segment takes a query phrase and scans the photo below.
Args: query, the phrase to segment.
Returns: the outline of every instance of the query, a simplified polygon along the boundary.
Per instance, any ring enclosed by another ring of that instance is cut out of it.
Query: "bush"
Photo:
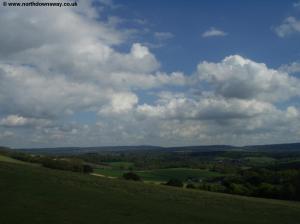
[[[140,175],[139,177],[136,173],[132,172],[128,172],[123,174],[123,178],[127,180],[140,181],[141,181]]]
[[[83,166],[83,172],[86,173],[92,173],[93,171],[93,167],[89,165],[85,164]]]
[[[230,184],[228,191],[229,189],[229,193],[234,194],[245,195],[249,195],[249,189],[245,186],[243,184],[239,184],[234,183]]]
[[[181,180],[177,179],[170,179],[166,184],[166,185],[171,186],[179,187],[183,187],[183,182]]]

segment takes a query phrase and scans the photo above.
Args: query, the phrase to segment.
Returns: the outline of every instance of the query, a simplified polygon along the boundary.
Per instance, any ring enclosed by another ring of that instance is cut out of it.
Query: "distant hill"
[[[290,143],[286,144],[280,144],[258,145],[252,145],[239,147],[235,146],[227,145],[208,145],[192,146],[170,147],[164,147],[147,145],[133,146],[110,146],[88,147],[69,147],[47,148],[34,148],[16,149],[14,150],[35,154],[43,154],[64,155],[81,154],[86,153],[109,152],[132,151],[157,151],[178,152],[182,151],[191,152],[198,152],[221,151],[249,151],[272,152],[285,152],[300,151],[300,143]]]
[[[236,150],[240,148],[238,147],[237,147],[229,145],[205,145],[201,146],[189,146],[177,147],[173,147],[165,148],[172,151],[206,151],[225,151]]]
[[[0,151],[3,151],[10,150],[10,148],[2,146],[0,146]]]
[[[36,154],[75,154],[90,153],[103,152],[124,151],[128,151],[149,150],[160,150],[164,149],[163,147],[155,146],[102,146],[98,147],[68,147],[48,148],[33,148],[17,149],[15,150],[19,151]]]
[[[300,143],[288,143],[286,144],[276,144],[262,145],[258,145],[244,146],[243,149],[250,151],[264,151],[281,152],[287,152],[296,151],[300,151]]]
[[[236,150],[240,148],[228,145],[216,145],[198,146],[194,146],[172,147],[165,147],[146,145],[141,145],[139,146],[111,146],[89,147],[69,147],[47,148],[37,148],[29,149],[31,148],[21,149],[17,149],[17,151],[21,151],[34,154],[47,154],[62,155],[66,154],[67,155],[88,153],[107,152],[111,152],[134,151],[155,151],[178,152],[184,151],[191,152],[195,152],[218,151],[225,151]]]

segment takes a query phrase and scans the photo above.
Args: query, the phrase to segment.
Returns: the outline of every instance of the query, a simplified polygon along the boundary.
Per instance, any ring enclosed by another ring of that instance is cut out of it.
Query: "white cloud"
[[[183,73],[179,72],[174,72],[170,74],[163,73],[159,72],[154,73],[156,74],[143,73],[139,73],[135,74],[136,73],[121,72],[117,72],[112,74],[114,75],[110,78],[114,85],[119,87],[120,88],[126,86],[134,88],[144,89],[148,89],[158,87],[171,85],[184,86],[188,80]]]
[[[59,10],[30,8],[0,8],[0,132],[1,144],[23,147],[39,146],[135,144],[146,144],[167,145],[232,143],[236,144],[269,142],[298,139],[300,129],[297,124],[299,119],[299,108],[289,101],[288,106],[279,108],[277,103],[299,96],[299,79],[288,75],[298,68],[295,63],[285,69],[272,69],[263,64],[237,55],[227,57],[219,62],[199,62],[196,74],[188,76],[180,72],[167,73],[161,70],[160,63],[148,47],[140,43],[134,43],[127,52],[117,50],[119,45],[127,43],[129,30],[115,27],[119,24],[114,18],[104,22],[88,1],[77,8],[63,8]],[[222,31],[212,28],[205,36],[227,35]],[[159,40],[171,38],[172,34],[163,32],[154,34]],[[106,1],[108,8],[112,1]]]
[[[0,126],[9,127],[18,127],[29,126],[40,127],[47,126],[51,125],[51,121],[46,119],[30,118],[25,117],[17,115],[8,115],[8,116],[1,119],[0,120]]]
[[[205,31],[202,35],[202,37],[206,38],[209,37],[224,36],[228,35],[227,33],[219,29],[212,27],[209,30]]]
[[[286,73],[278,71],[277,70],[268,68],[265,64],[255,62],[237,55],[227,57],[219,63],[203,62],[198,65],[198,76],[199,80],[208,82],[215,87],[216,93],[228,98],[251,99],[256,99],[270,102],[274,102],[288,99],[293,96],[300,96],[300,80],[290,76]]]
[[[283,72],[287,72],[289,74],[300,73],[300,62],[292,62],[292,63],[284,65],[281,65],[279,68],[279,70]]]
[[[183,82],[184,76],[176,73],[172,74],[155,74],[160,65],[148,48],[138,43],[134,43],[129,53],[121,53],[113,49],[114,45],[122,43],[126,38],[123,33],[91,16],[86,16],[77,8],[75,12],[67,8],[59,10],[48,9],[42,10],[34,9],[22,10],[16,9],[1,10],[0,19],[2,31],[0,35],[0,51],[3,55],[0,59],[0,105],[5,112],[22,114],[26,116],[55,117],[67,114],[74,111],[92,109],[96,111],[111,103],[112,95],[135,94],[130,92],[132,88],[149,88],[162,85],[166,83],[178,85]],[[89,11],[89,7],[85,5],[83,11]]]
[[[131,49],[131,53],[135,58],[140,59],[144,58],[150,55],[151,55],[147,47],[142,46],[141,44],[136,43],[134,44],[133,45]]]
[[[25,8],[5,8],[1,7],[0,22],[1,31],[0,36],[1,44],[0,49],[2,54],[6,56],[15,53],[19,53],[25,50],[34,49],[36,50],[42,47],[48,46],[59,45],[69,47],[73,45],[79,48],[81,44],[96,42],[109,45],[121,43],[125,38],[122,33],[102,22],[96,22],[94,18],[84,16],[85,14],[86,8],[77,7],[78,14],[66,7],[59,10],[51,8],[41,10],[33,7],[24,9]],[[81,30],[77,30],[79,26]],[[39,32],[39,36],[35,34]],[[17,38],[21,36],[24,38]]]
[[[288,100],[293,97],[299,97],[300,84],[298,79],[290,76],[284,72],[268,68],[265,64],[255,62],[237,55],[227,57],[218,63],[206,62],[199,63],[197,73],[198,83],[194,77],[192,85],[195,90],[184,94],[168,92],[164,92],[158,94],[159,98],[155,104],[149,104],[138,105],[136,109],[136,117],[142,121],[149,123],[156,124],[160,133],[158,138],[164,141],[176,144],[191,144],[191,142],[199,142],[202,144],[222,144],[225,142],[229,144],[251,144],[290,141],[297,141],[297,136],[293,133],[300,133],[300,129],[296,124],[299,117],[299,108],[290,105],[285,109],[280,109],[276,106],[276,102]],[[210,85],[209,90],[205,92],[201,91],[202,85]],[[290,133],[288,138],[281,136],[286,134]],[[199,88],[200,94],[195,89]]]
[[[111,96],[111,100],[110,104],[107,105],[102,108],[98,113],[101,114],[109,115],[116,114],[120,114],[128,112],[133,109],[133,108],[138,102],[138,98],[135,94],[129,93],[117,93],[119,94],[114,94]]]
[[[299,33],[300,31],[300,22],[297,18],[290,16],[285,19],[282,24],[275,28],[275,31],[278,36],[282,38],[288,36],[289,36],[295,33]]]
[[[15,115],[11,115],[7,116],[7,117],[0,120],[0,125],[9,126],[22,126],[27,124],[28,120],[25,118],[21,116]]]
[[[164,119],[178,119],[183,120],[187,119],[208,120],[221,120],[236,119],[249,118],[265,113],[272,113],[275,109],[272,104],[255,100],[228,99],[221,97],[211,97],[209,98],[202,98],[198,100],[191,99],[187,98],[175,98],[171,99],[167,102],[163,101],[163,104],[159,104],[155,106],[147,105],[148,104],[140,105],[137,109],[138,113],[143,115],[146,117],[158,117]]]
[[[236,144],[241,145],[248,144],[267,143],[271,141],[279,143],[283,141],[297,141],[297,136],[293,133],[299,133],[299,128],[296,123],[299,118],[299,110],[294,107],[290,107],[285,110],[280,110],[268,103],[243,100],[234,100],[236,102],[231,102],[232,100],[218,100],[214,99],[215,101],[212,105],[210,104],[205,108],[205,103],[198,102],[199,108],[195,107],[190,110],[190,105],[180,103],[176,103],[177,107],[172,106],[172,110],[167,109],[171,107],[166,105],[165,110],[159,109],[165,113],[158,113],[166,115],[169,118],[159,117],[160,121],[158,125],[160,131],[159,134],[163,139],[174,144],[190,144],[193,142],[204,144],[224,144],[225,141],[228,144]],[[199,116],[184,120],[182,115],[193,114],[186,111],[198,111]],[[179,116],[171,118],[175,107],[177,111],[181,111]],[[152,114],[154,117],[148,121],[154,123],[158,114]],[[284,137],[284,133],[289,135]],[[224,108],[224,102],[226,106]]]
[[[0,64],[0,100],[1,110],[8,113],[13,113],[24,114],[25,116],[48,117],[53,117],[62,116],[69,110],[75,110],[97,106],[100,107],[104,103],[109,101],[109,97],[113,90],[108,88],[104,89],[104,88],[99,89],[97,86],[91,83],[86,83],[72,82],[61,76],[46,77],[39,74],[35,69],[22,66],[16,66]]]

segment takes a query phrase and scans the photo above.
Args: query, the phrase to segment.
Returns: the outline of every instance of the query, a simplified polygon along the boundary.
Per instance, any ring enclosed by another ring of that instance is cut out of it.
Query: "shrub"
[[[83,167],[83,172],[86,173],[92,173],[93,171],[93,167],[87,164],[84,164]]]
[[[140,181],[141,181],[140,175],[139,177],[136,173],[132,172],[128,172],[123,174],[123,178],[127,180]]]
[[[183,187],[183,182],[181,180],[177,179],[170,179],[166,184],[166,185],[171,186],[179,187]]]

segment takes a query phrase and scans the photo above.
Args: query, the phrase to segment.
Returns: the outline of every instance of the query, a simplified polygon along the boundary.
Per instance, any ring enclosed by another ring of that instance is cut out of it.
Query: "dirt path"
[[[117,178],[115,177],[107,176],[100,174],[94,173],[89,174],[91,175],[101,177],[113,179]]]

